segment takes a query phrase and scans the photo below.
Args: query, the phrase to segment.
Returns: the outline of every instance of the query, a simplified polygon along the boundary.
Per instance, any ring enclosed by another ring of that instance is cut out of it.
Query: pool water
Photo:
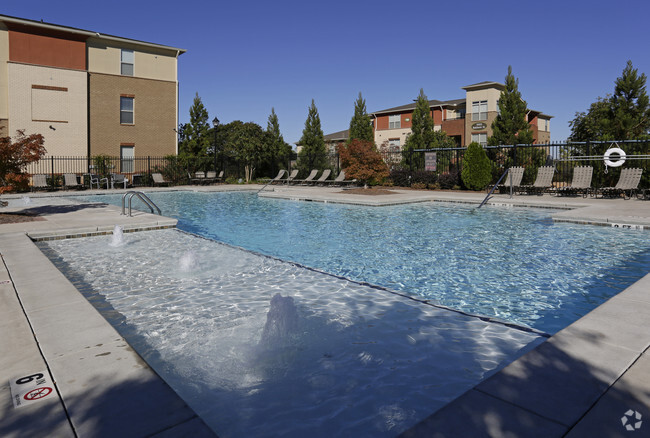
[[[552,210],[540,209],[465,206],[461,204],[425,203],[398,206],[372,207],[259,198],[251,193],[166,192],[149,194],[165,215],[177,218],[179,229],[358,281],[366,282],[427,299],[435,303],[470,313],[497,318],[553,334],[578,319],[646,274],[650,267],[650,240],[648,232],[553,222],[551,218]],[[90,199],[121,205],[121,195],[108,195]]]
[[[379,288],[361,284],[175,230],[162,230],[123,234],[122,239],[106,236],[39,242],[39,246],[146,361],[221,437],[394,437],[437,410],[545,339],[537,334],[429,305]]]

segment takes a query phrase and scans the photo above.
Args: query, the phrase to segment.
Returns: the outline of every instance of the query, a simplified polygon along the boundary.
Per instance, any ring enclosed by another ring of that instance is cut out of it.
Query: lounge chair
[[[217,174],[216,171],[207,171],[205,174],[205,181],[207,184],[211,184],[216,182],[217,178]]]
[[[111,188],[114,189],[116,184],[123,184],[123,188],[126,189],[129,181],[124,175],[120,174],[112,174],[111,177]]]
[[[552,181],[554,174],[555,170],[554,166],[543,166],[538,168],[537,176],[535,181],[533,185],[519,186],[518,191],[521,192],[525,192],[528,194],[537,194],[542,195],[544,192],[552,187]]]
[[[627,195],[630,199],[636,192],[642,176],[643,169],[639,168],[627,168],[621,170],[621,172],[618,183],[613,187],[604,187],[599,190],[601,197],[619,197],[622,193],[625,200]]]
[[[34,191],[40,189],[48,190],[49,188],[48,184],[47,183],[47,178],[45,174],[37,174],[32,176],[32,191]]]
[[[159,185],[169,185],[169,182],[164,180],[164,179],[161,173],[152,173],[151,175],[153,180],[153,184],[154,186]]]
[[[281,169],[276,176],[272,179],[268,179],[267,185],[270,185],[276,182],[282,182],[282,177],[286,174],[286,170],[282,169]]]
[[[556,192],[559,195],[565,195],[582,194],[585,198],[591,191],[591,184],[593,173],[593,166],[579,166],[574,168],[573,179],[570,186],[558,188]]]
[[[330,184],[335,186],[340,185],[351,184],[357,181],[356,179],[349,180],[345,180],[345,171],[341,170],[337,178],[329,182]]]
[[[192,184],[196,183],[197,184],[202,184],[206,182],[206,176],[205,172],[201,171],[194,172],[194,176],[188,173],[190,179],[190,183]]]
[[[307,185],[311,183],[317,175],[318,171],[317,169],[313,169],[307,177],[307,178],[300,180],[302,179],[297,179],[292,181],[292,183],[296,183],[302,185]]]
[[[295,170],[292,170],[289,176],[286,179],[282,180],[288,184],[289,184],[295,179],[298,174],[299,170],[297,169],[293,169]]]
[[[320,177],[315,181],[314,180],[314,184],[318,184],[321,185],[327,183],[327,179],[330,175],[331,173],[331,169],[325,169]]]
[[[83,187],[83,184],[79,183],[78,179],[76,174],[64,174],[64,189],[79,188]]]
[[[515,167],[508,168],[508,172],[505,183],[496,186],[500,193],[509,193],[511,187],[515,190],[520,186],[524,173],[524,167],[519,166]],[[488,193],[494,186],[492,185],[487,188]]]

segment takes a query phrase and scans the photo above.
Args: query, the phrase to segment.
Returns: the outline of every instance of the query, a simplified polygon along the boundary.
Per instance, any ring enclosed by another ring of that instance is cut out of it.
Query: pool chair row
[[[552,182],[555,170],[554,166],[542,166],[538,170],[535,182],[531,185],[520,185],[524,172],[524,167],[513,167],[509,169],[506,182],[496,187],[503,193],[507,193],[512,188],[515,194],[542,194],[546,192],[558,195],[577,195],[582,194],[583,196],[620,197],[628,198],[637,195],[643,169],[639,168],[630,168],[622,169],[619,180],[615,186],[596,188],[592,187],[593,166],[575,166],[571,185],[563,187],[554,187]],[[642,192],[645,199],[647,190]]]
[[[224,177],[224,171],[222,170],[218,176],[216,171],[206,171],[208,172],[198,171],[192,174],[188,172],[188,176],[190,184],[211,184],[223,181]]]
[[[315,178],[318,174],[318,169],[313,169],[305,179],[299,179],[297,178],[299,170],[295,168],[285,179],[286,170],[280,170],[275,178],[268,180],[268,184],[276,184],[311,185],[347,185],[355,183],[357,179],[345,180],[345,173],[343,169],[335,179],[328,179],[331,174],[331,169],[324,169],[319,178]]]
[[[81,174],[67,173],[62,175],[60,187],[58,179],[45,174],[38,174],[32,175],[32,191],[41,190],[48,190],[61,188],[65,190],[73,189],[79,189],[88,187],[92,189],[93,187],[100,188],[105,186],[107,188],[115,188],[121,185],[126,189],[129,185],[129,180],[125,175],[113,173],[105,177],[95,174]]]

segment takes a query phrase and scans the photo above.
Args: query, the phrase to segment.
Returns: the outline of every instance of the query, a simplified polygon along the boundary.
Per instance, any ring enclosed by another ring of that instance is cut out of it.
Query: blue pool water
[[[178,228],[216,240],[355,280],[362,281],[425,298],[439,304],[470,313],[489,316],[553,333],[566,326],[630,285],[647,273],[650,265],[650,240],[647,232],[552,222],[552,210],[492,207],[480,209],[458,204],[430,203],[381,207],[369,207],[259,198],[251,193],[220,193],[168,192],[150,194],[151,199],[162,209],[164,215],[178,218]],[[103,195],[91,199],[121,205],[121,195]]]

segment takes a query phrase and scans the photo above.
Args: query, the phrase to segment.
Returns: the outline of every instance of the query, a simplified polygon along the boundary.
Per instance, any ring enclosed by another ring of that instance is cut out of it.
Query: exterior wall
[[[87,155],[87,78],[85,72],[73,70],[38,66],[9,62],[7,66],[8,74],[8,86],[9,132],[13,134],[17,130],[24,130],[26,134],[41,133],[45,139],[45,146],[48,155],[61,155],[72,156]]]
[[[118,157],[120,153],[120,145],[133,144],[136,156],[162,156],[176,153],[176,82],[160,81],[124,76],[90,73],[89,115],[90,125],[90,155],[104,154]],[[134,96],[134,125],[120,125],[120,95]]]
[[[54,67],[79,70],[85,70],[86,66],[85,49],[85,42],[53,36],[38,34],[27,33],[11,30],[9,32],[9,57],[10,61]]]
[[[465,145],[465,119],[454,119],[452,120],[446,120],[442,122],[441,129],[449,136],[460,136],[460,145]]]
[[[501,91],[496,88],[487,88],[483,89],[467,91],[466,96],[465,140],[464,147],[471,142],[471,134],[487,133],[488,137],[492,135],[491,124],[497,116],[497,101],[499,100]],[[478,121],[472,120],[472,102],[487,100],[487,120],[482,120]],[[483,123],[487,126],[483,128],[478,128],[474,125],[477,123]]]
[[[124,44],[122,45],[112,44],[104,40],[92,38],[87,41],[88,49],[88,71],[92,73],[100,73],[116,75],[120,75],[121,57],[121,49],[129,49],[134,51],[134,77],[144,78],[168,81],[177,81],[177,62],[176,53],[152,48]]]
[[[0,136],[5,136],[9,135],[8,126],[8,65],[7,63],[9,59],[9,34],[6,26],[2,23],[0,23]]]

